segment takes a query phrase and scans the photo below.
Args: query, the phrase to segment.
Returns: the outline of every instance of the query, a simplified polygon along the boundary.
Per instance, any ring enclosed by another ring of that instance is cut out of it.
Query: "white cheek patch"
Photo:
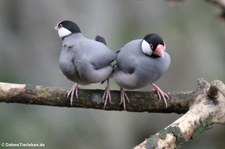
[[[149,43],[144,40],[143,40],[141,44],[141,48],[144,53],[148,55],[152,55],[153,52],[151,48]]]
[[[60,38],[62,38],[71,34],[72,32],[67,29],[63,27],[60,27],[58,30],[58,34]]]

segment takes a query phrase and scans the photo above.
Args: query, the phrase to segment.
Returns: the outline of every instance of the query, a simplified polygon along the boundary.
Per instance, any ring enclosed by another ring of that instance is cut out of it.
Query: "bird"
[[[124,110],[126,110],[126,101],[130,102],[128,97],[126,94],[124,89],[137,89],[142,88],[149,85],[152,85],[157,94],[159,99],[163,99],[166,107],[168,106],[167,100],[169,99],[169,96],[160,89],[154,82],[160,78],[168,69],[171,61],[170,56],[166,51],[166,46],[161,36],[155,33],[150,33],[145,35],[143,39],[137,39],[130,41],[117,51],[116,66],[112,76],[117,84],[120,86],[120,104],[124,104],[123,105]]]
[[[98,83],[102,82],[107,81],[107,85],[105,89],[104,93],[102,97],[104,100],[104,109],[108,101],[111,103],[111,97],[109,83],[109,78],[113,71],[113,67],[111,63],[116,59],[116,53],[107,47],[106,43],[104,38],[100,36],[96,36],[95,40],[89,39],[84,36],[81,32],[80,28],[75,22],[68,20],[63,20],[65,21],[58,22],[55,28],[58,32],[58,36],[62,39],[62,49],[59,58],[59,66],[62,72],[67,78],[76,83],[72,87],[67,94],[67,98],[71,97],[70,98],[70,103],[72,107],[74,94],[78,100],[78,96],[79,84],[83,85],[87,85],[93,83]]]

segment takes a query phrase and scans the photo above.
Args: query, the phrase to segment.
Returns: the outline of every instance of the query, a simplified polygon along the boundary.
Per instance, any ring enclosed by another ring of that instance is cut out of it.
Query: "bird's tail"
[[[103,39],[105,38],[99,35],[98,34],[95,38],[95,40],[102,43],[106,45],[107,44],[105,39]]]

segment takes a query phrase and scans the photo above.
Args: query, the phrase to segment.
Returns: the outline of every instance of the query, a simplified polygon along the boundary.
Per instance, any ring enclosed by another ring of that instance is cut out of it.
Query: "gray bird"
[[[83,36],[80,29],[77,24],[71,21],[66,20],[58,23],[55,28],[58,32],[59,37],[63,40],[61,53],[59,59],[59,64],[60,68],[63,73],[67,78],[75,83],[66,96],[69,97],[70,95],[70,102],[72,106],[73,101],[74,93],[77,99],[78,97],[78,84],[87,85],[91,83],[95,83],[107,81],[107,85],[105,91],[103,95],[103,99],[105,99],[104,108],[106,106],[108,99],[111,104],[111,97],[109,85],[109,78],[113,70],[113,66],[111,64],[114,60],[116,58],[116,54],[105,45],[106,43],[103,37],[97,36],[96,39],[97,41],[89,39]]]
[[[169,99],[168,95],[165,93],[156,85],[153,83],[157,80],[166,72],[169,67],[170,63],[170,58],[169,53],[165,52],[166,46],[164,42],[160,36],[154,33],[147,35],[142,39],[133,40],[124,45],[117,53],[116,62],[117,60],[117,65],[113,74],[113,77],[118,85],[120,86],[120,97],[121,99],[120,104],[123,104],[124,109],[126,109],[126,99],[129,103],[129,99],[124,90],[124,88],[129,89],[136,89],[144,87],[151,84],[156,92],[160,100],[163,99],[167,108],[167,99]]]

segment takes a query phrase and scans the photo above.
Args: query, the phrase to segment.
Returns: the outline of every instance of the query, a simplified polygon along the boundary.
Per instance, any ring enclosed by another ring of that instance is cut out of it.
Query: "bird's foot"
[[[129,101],[130,103],[129,99],[124,90],[124,88],[121,88],[120,91],[120,96],[121,100],[120,101],[120,105],[123,104],[123,107],[125,111],[126,109],[126,99],[128,103]]]
[[[72,107],[73,101],[74,93],[77,100],[78,98],[78,96],[79,84],[77,84],[75,83],[72,87],[67,94],[67,98],[70,97],[70,103]]]
[[[160,101],[162,98],[164,102],[167,109],[168,105],[167,101],[169,98],[169,96],[159,88],[156,84],[152,83],[153,89],[157,94]]]
[[[106,107],[108,100],[111,105],[111,96],[109,84],[109,80],[107,80],[107,85],[105,89],[104,93],[102,97],[104,100],[104,107],[103,107],[105,110],[105,106]]]

